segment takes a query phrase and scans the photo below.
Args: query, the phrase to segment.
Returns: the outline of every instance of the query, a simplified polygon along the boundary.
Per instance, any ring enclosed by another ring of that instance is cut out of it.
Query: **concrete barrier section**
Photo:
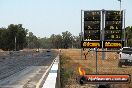
[[[59,62],[59,54],[55,59],[55,60],[49,72],[49,74],[47,78],[46,79],[45,83],[44,83],[42,88],[59,88],[59,86],[56,80],[58,75],[57,72],[58,72]]]

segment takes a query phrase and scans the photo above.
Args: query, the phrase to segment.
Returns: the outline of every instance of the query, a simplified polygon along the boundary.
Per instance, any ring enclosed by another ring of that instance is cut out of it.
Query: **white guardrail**
[[[59,54],[55,59],[52,65],[48,75],[45,81],[45,83],[44,83],[42,88],[57,88],[55,87],[59,88],[60,87],[56,87],[60,85],[56,85],[58,84],[56,80],[57,79],[57,75],[59,74],[57,74],[59,66]]]

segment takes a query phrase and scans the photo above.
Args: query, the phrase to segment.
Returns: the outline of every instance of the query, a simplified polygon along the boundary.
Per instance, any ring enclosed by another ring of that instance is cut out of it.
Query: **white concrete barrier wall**
[[[56,81],[58,68],[59,62],[59,54],[55,59],[55,60],[49,72],[49,74],[46,79],[45,83],[44,83],[42,88],[56,88],[56,84],[57,82]]]

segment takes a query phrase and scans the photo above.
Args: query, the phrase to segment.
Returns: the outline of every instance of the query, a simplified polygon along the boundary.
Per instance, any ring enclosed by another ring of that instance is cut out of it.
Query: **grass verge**
[[[61,54],[60,57],[60,83],[61,81],[60,85],[61,83],[61,88],[65,88],[65,86],[70,84],[72,82],[68,80],[73,80],[71,79],[76,78],[77,72],[77,68],[75,68],[79,65],[76,63],[73,64],[71,61],[71,58],[63,54]],[[75,67],[75,65],[76,65],[76,66]],[[69,84],[69,82],[70,82],[70,83]]]

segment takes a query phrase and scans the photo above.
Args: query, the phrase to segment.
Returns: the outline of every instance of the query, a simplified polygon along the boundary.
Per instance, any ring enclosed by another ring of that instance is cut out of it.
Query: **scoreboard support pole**
[[[127,48],[127,43],[126,34],[125,21],[125,11],[127,10],[124,10],[124,39],[125,43],[124,41],[125,44],[124,44]]]
[[[81,28],[80,39],[80,43],[81,45],[82,37],[82,11],[84,10],[81,10]],[[82,60],[82,55],[83,51],[81,47],[81,58]]]
[[[102,22],[102,50],[104,50],[103,44],[104,38],[104,31],[105,33],[104,26],[104,21],[105,23],[104,19],[105,15],[104,17],[105,13],[105,11],[106,10],[102,9],[102,20],[101,18]],[[102,52],[102,60],[106,59],[105,58],[105,52]]]

